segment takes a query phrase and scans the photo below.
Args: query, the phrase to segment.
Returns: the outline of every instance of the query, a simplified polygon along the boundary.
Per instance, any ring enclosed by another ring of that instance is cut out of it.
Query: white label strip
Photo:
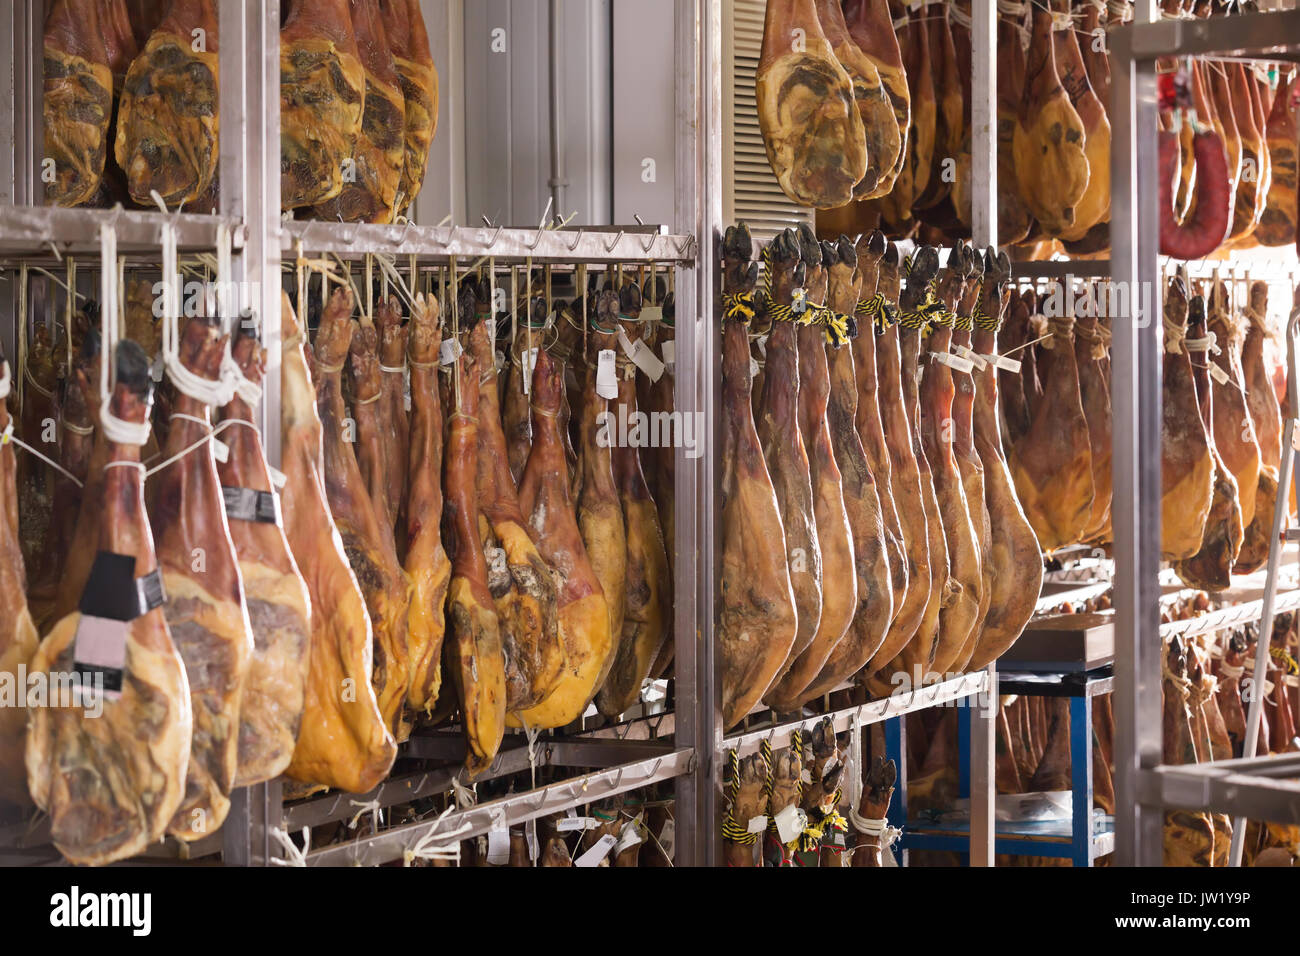
[[[615,836],[611,834],[605,834],[592,847],[573,862],[575,867],[596,867],[606,857],[617,842]]]

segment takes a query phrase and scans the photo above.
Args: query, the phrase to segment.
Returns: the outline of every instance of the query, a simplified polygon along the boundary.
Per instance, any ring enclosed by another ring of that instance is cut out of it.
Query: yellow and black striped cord
[[[1270,655],[1275,660],[1286,675],[1295,675],[1300,674],[1300,665],[1292,655],[1284,647],[1270,646]]]
[[[727,757],[728,801],[727,811],[722,823],[722,835],[725,840],[743,845],[754,845],[759,835],[748,831],[747,826],[735,820],[733,815],[735,799],[739,790],[740,782],[740,763],[737,751],[730,750]],[[763,797],[765,809],[770,801],[772,786],[772,769],[771,752],[769,748],[759,750],[764,771]]]
[[[876,293],[869,299],[859,301],[855,309],[856,314],[863,315],[871,319],[875,330],[877,334],[882,334],[898,321],[898,310],[896,306],[886,300],[882,293]]]
[[[736,319],[746,324],[753,319],[756,313],[755,300],[753,293],[739,293],[723,292],[722,299],[724,314],[724,318]]]

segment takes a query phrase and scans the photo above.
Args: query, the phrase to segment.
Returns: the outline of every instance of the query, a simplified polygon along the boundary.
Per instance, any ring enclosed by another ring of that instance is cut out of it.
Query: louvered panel
[[[730,24],[730,34],[724,49],[724,161],[727,165],[725,178],[724,217],[727,223],[745,220],[756,239],[768,240],[782,230],[806,222],[812,225],[814,210],[798,206],[785,196],[769,166],[758,120],[755,87],[755,73],[760,56],[766,0],[725,0],[722,22]]]

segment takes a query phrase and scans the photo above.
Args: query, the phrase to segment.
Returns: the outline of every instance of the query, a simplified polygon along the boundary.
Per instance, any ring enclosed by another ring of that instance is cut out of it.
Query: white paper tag
[[[573,816],[563,818],[557,821],[556,826],[558,832],[571,832],[589,829],[593,829],[599,825],[595,819],[590,817],[583,817]]]
[[[214,456],[219,463],[228,463],[230,452],[229,446],[219,439],[213,438],[212,443]]]
[[[621,832],[614,853],[619,854],[646,841],[640,829],[640,814],[636,819],[625,824]]]
[[[521,374],[524,394],[531,394],[531,382],[536,365],[538,349],[537,347],[533,347],[522,352],[520,357],[521,365]]]
[[[412,411],[413,406],[412,397],[408,382],[404,390],[403,401],[404,410],[408,413]]]
[[[164,363],[162,354],[160,352],[155,358],[150,368],[150,377],[156,383],[160,383],[164,375]]]
[[[766,815],[758,815],[749,820],[746,828],[748,833],[761,833],[765,831],[768,819]]]
[[[529,859],[533,861],[538,860],[540,853],[535,820],[529,820],[525,825],[525,833],[527,844]]]
[[[74,640],[74,700],[80,701],[92,699],[92,690],[97,683],[105,698],[116,701],[120,698],[120,689],[125,668],[128,622],[120,621],[84,614],[80,616]],[[97,682],[92,679],[100,674],[104,675]]]
[[[494,370],[499,374],[506,365],[506,361],[504,353],[499,350],[493,352],[494,364]]]
[[[672,860],[674,846],[675,830],[674,819],[670,816],[666,821],[658,837],[658,841],[665,856]]]
[[[1225,386],[1229,383],[1230,379],[1226,372],[1219,366],[1217,362],[1211,360],[1207,362],[1209,375],[1221,386]]]
[[[593,846],[574,861],[574,867],[596,867],[606,857],[617,842],[615,836],[611,834],[605,834]]]
[[[759,365],[756,359],[751,354],[750,361],[750,375],[751,379],[755,378],[758,374],[760,369]]]
[[[775,815],[774,820],[780,841],[784,844],[788,844],[794,841],[799,834],[803,832],[807,825],[807,817],[805,812],[795,804],[790,804]]]
[[[449,338],[443,340],[440,346],[439,356],[440,364],[445,366],[453,364],[460,356],[463,350],[458,340],[454,338]]]
[[[980,357],[996,368],[1007,371],[1012,374],[1019,374],[1021,367],[1020,361],[1016,360],[994,353],[988,354],[980,354]]]
[[[988,363],[977,353],[963,344],[952,344],[952,351],[957,355],[973,363],[974,367],[981,371],[987,368]]]
[[[663,342],[662,349],[662,361],[669,374],[675,373],[675,340],[670,339]]]
[[[763,335],[755,338],[755,344],[757,347],[760,354],[766,359],[766,345],[768,341],[768,335]]]
[[[268,471],[271,482],[273,486],[276,490],[282,490],[287,483],[287,476],[281,471],[272,466],[268,465]]]
[[[642,307],[639,318],[643,322],[662,322],[663,312],[662,306],[654,306],[646,305]]]
[[[932,360],[948,367],[955,371],[964,373],[968,373],[972,371],[974,367],[973,362],[948,352],[941,352],[933,351],[929,353]]]
[[[599,397],[609,400],[618,398],[618,386],[616,370],[616,353],[611,349],[603,349],[599,351],[596,384],[596,391]]]
[[[627,357],[644,373],[653,381],[657,381],[662,376],[664,369],[664,364],[641,339],[630,340],[620,325],[617,335],[620,345]]]
[[[489,830],[488,839],[487,860],[489,864],[498,866],[508,864],[510,854],[510,837],[509,830],[505,828]]]

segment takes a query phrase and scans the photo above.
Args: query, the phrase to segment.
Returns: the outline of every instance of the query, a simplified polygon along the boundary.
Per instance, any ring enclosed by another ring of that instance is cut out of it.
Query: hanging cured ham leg
[[[399,301],[391,297],[379,304],[376,310],[379,323],[379,351],[381,382],[380,416],[381,420],[385,466],[387,508],[397,527],[404,527],[408,476],[409,444],[409,424],[404,395],[404,377],[409,326],[403,325]],[[399,557],[404,555],[404,542],[399,537]]]
[[[100,187],[104,171],[113,99],[113,79],[99,15],[101,4],[63,0],[55,0],[44,22],[44,156],[54,161],[54,180],[45,182],[45,201],[62,206],[76,206],[91,198]]]
[[[903,170],[908,154],[908,133],[911,122],[910,95],[897,35],[893,29],[887,0],[847,0],[843,5],[843,16],[851,41],[876,70],[888,98],[897,132],[897,150],[892,165],[869,155],[869,160],[883,171],[874,189],[866,193],[861,182],[855,190],[855,196],[860,199],[878,198],[890,193]],[[886,132],[879,137],[887,149],[893,139]]]
[[[949,354],[956,302],[973,261],[963,254],[964,245],[950,250],[949,265],[938,277],[938,301],[943,308],[933,310],[934,324],[922,353],[918,430],[930,470],[949,557],[950,577],[957,584],[951,599],[941,606],[935,649],[929,664],[938,673],[946,673],[959,661],[980,616],[983,588],[979,542],[966,499],[962,476],[953,449],[953,403],[957,393],[952,369],[934,357]]]
[[[452,374],[442,381],[444,405],[450,409],[444,469],[447,499],[445,519],[452,529],[452,573],[447,602],[446,663],[459,698],[463,728],[468,744],[465,766],[471,778],[491,766],[504,735],[507,692],[504,653],[480,537],[480,516],[476,483],[478,471],[478,366],[467,352],[458,358]]]
[[[1081,406],[1088,424],[1094,495],[1091,513],[1083,533],[1084,541],[1106,541],[1109,537],[1112,490],[1112,422],[1109,385],[1106,374],[1107,350],[1107,331],[1098,316],[1080,315],[1075,320],[1075,360],[1079,373]]]
[[[757,264],[751,262],[752,240],[745,226],[729,228],[724,238],[723,440],[721,609],[718,633],[722,657],[723,721],[729,729],[755,706],[779,673],[794,643],[798,621],[787,555],[775,547],[755,548],[754,541],[783,542],[785,538],[781,512],[752,417],[748,320],[754,313],[753,294],[758,272]]]
[[[609,616],[610,634],[622,636],[627,596],[628,562],[627,534],[623,510],[614,476],[610,442],[600,438],[609,434],[609,401],[596,391],[598,362],[589,358],[604,351],[615,351],[617,344],[613,333],[599,330],[616,328],[619,294],[607,288],[597,299],[596,319],[590,332],[579,424],[582,482],[577,504],[577,523],[591,566],[604,594]],[[596,682],[603,685],[606,673]]]
[[[842,482],[844,506],[852,536],[857,603],[847,634],[831,653],[817,678],[804,690],[803,699],[812,699],[826,693],[861,669],[881,645],[894,621],[894,593],[877,482],[872,474],[855,422],[857,415],[858,395],[853,353],[847,344],[826,346],[830,380],[827,423]],[[830,256],[828,302],[833,313],[851,315],[860,297],[861,277],[857,270],[857,250],[846,236],[835,246],[826,245]],[[858,335],[874,336],[874,328],[858,329]],[[874,354],[871,371],[874,378]]]
[[[367,792],[386,776],[396,755],[396,744],[380,711],[372,685],[373,637],[367,607],[327,501],[324,475],[323,430],[305,354],[305,334],[294,313],[287,294],[281,294],[281,322],[283,357],[281,403],[282,467],[287,479],[282,498],[286,536],[312,601],[310,665],[299,737],[287,775],[298,781],[322,784],[352,792]]]
[[[601,713],[612,718],[628,709],[639,697],[641,686],[664,645],[672,612],[671,576],[658,513],[643,474],[640,449],[632,442],[616,443],[612,450],[612,466],[624,517],[627,554],[623,627],[613,662],[595,702]],[[625,356],[618,363],[618,393],[616,419],[634,420],[637,412],[636,366]],[[640,318],[642,303],[640,288],[632,281],[619,292],[619,317],[625,337],[634,342],[642,337]]]
[[[38,637],[25,596],[26,578],[16,525],[8,516],[16,506],[17,490],[15,476],[14,446],[6,441],[0,448],[0,516],[0,572],[0,679],[16,682],[19,667],[27,664],[37,650]],[[23,756],[26,725],[26,709],[17,705],[0,708],[0,799],[25,806],[29,799],[24,780]],[[9,364],[0,359],[0,434],[5,432],[14,425],[7,404],[13,378]]]
[[[240,423],[225,431],[223,438],[230,450],[227,461],[217,463],[231,539],[235,547],[254,644],[240,705],[236,786],[245,786],[277,777],[290,763],[302,718],[304,691],[310,663],[311,609],[307,588],[289,549],[273,484],[253,414],[264,373],[265,351],[255,337],[244,334],[231,351],[246,384],[222,410],[221,419]]]
[[[539,350],[531,388],[533,408],[533,442],[519,491],[519,502],[543,558],[560,577],[557,607],[560,635],[563,639],[567,662],[558,687],[546,701],[517,715],[519,721],[533,727],[561,727],[579,718],[593,698],[617,648],[602,587],[593,570],[578,528],[558,420],[564,390],[562,369],[545,350]]]
[[[792,712],[804,700],[803,691],[818,676],[831,653],[843,641],[859,608],[853,534],[846,512],[842,481],[827,420],[827,408],[831,384],[825,348],[825,328],[815,324],[799,324],[796,330],[799,366],[799,427],[807,444],[818,543],[821,550],[823,591],[822,609],[815,637],[763,699],[777,712]],[[807,270],[807,293],[810,307],[824,307],[828,260],[810,230],[801,236],[801,255]]]
[[[990,589],[989,608],[967,669],[983,669],[1013,644],[1033,614],[1042,583],[1043,569],[1038,541],[1016,495],[1003,447],[998,402],[999,372],[991,362],[976,373],[976,393],[974,411],[974,442],[982,464],[990,528],[990,552],[984,564],[986,586]],[[976,352],[985,356],[995,354],[998,328],[1007,309],[1010,296],[1005,287],[1011,265],[1005,252],[994,257],[992,248],[986,254],[986,273],[972,343]]]
[[[1028,48],[1025,81],[1012,142],[1017,184],[1027,208],[1049,235],[1059,235],[1078,225],[1077,208],[1085,195],[1089,180],[1089,167],[1083,123],[1061,84],[1052,37],[1052,15],[1044,6],[1034,5],[1032,12],[1032,34]]]
[[[1271,247],[1291,245],[1296,239],[1297,147],[1296,107],[1291,102],[1296,80],[1294,75],[1279,83],[1266,126],[1266,142],[1271,164],[1271,178],[1267,194],[1266,206],[1253,236],[1261,245]]]
[[[410,730],[402,709],[408,686],[407,616],[409,611],[410,584],[397,560],[390,531],[380,522],[350,442],[345,436],[347,414],[343,403],[341,374],[357,325],[350,320],[354,301],[348,289],[336,289],[324,309],[315,345],[317,407],[323,430],[324,467],[322,475],[330,507],[366,602],[372,624],[375,650],[372,679],[382,715],[400,742]],[[356,396],[358,402],[378,396],[377,381],[369,390]]]
[[[1212,386],[1215,413],[1212,419],[1215,445],[1237,483],[1239,503],[1244,522],[1249,523],[1254,516],[1261,461],[1260,449],[1255,427],[1245,398],[1246,382],[1242,362],[1242,353],[1245,331],[1236,317],[1230,313],[1226,287],[1220,282],[1216,282],[1207,301],[1207,328],[1214,332],[1221,351],[1217,356],[1207,355],[1207,361],[1214,361],[1227,376],[1226,383],[1215,377]]]
[[[164,457],[173,460],[156,476],[156,502],[150,516],[165,593],[164,614],[175,645],[186,665],[193,711],[193,740],[184,798],[167,831],[178,838],[192,842],[214,832],[225,819],[237,766],[241,692],[254,647],[241,573],[228,526],[221,483],[210,443],[199,444],[212,430],[207,396],[186,381],[193,376],[215,385],[227,341],[214,320],[195,317],[186,324],[178,346],[179,362],[189,374],[182,378],[169,366],[177,391]]]
[[[912,441],[902,382],[903,371],[897,323],[899,292],[899,256],[897,247],[890,244],[881,258],[877,291],[879,312],[875,317],[877,327],[876,366],[879,389],[879,406],[885,443],[889,459],[892,497],[897,506],[909,563],[908,599],[916,625],[892,630],[864,670],[867,675],[877,673],[913,641],[932,642],[937,624],[937,600],[931,601],[939,571],[934,564],[942,563],[942,579],[947,577],[947,550],[932,552],[926,503],[921,494],[919,461]]]
[[[819,21],[814,0],[771,0],[766,7],[762,51],[756,74],[756,92],[758,113],[769,162],[785,194],[800,205],[833,208],[852,200],[854,188],[867,174],[868,157],[862,120],[855,101],[852,81],[837,59]]]
[[[424,181],[430,149],[437,125],[439,102],[439,77],[431,56],[428,35],[418,0],[396,0],[379,5],[386,36],[390,46],[404,101],[404,163],[399,188],[399,210],[415,202]]]
[[[96,505],[103,511],[92,585],[82,597],[81,608],[60,620],[29,663],[29,673],[85,671],[101,659],[102,689],[78,706],[36,708],[30,712],[25,755],[28,788],[35,803],[49,815],[52,841],[71,863],[94,865],[105,864],[134,855],[162,837],[184,795],[192,725],[190,694],[183,661],[174,647],[161,606],[161,586],[142,494],[143,473],[137,444],[108,441],[108,461],[97,489]],[[148,421],[152,389],[147,359],[137,345],[125,340],[115,350],[117,374],[109,408],[118,425],[139,428]],[[120,685],[116,694],[107,692],[114,682]]]
[[[441,334],[437,299],[418,294],[413,308],[407,344],[412,408],[410,426],[405,570],[413,585],[408,624],[408,651],[409,669],[407,704],[416,714],[430,715],[438,699],[441,683],[442,646],[445,632],[444,604],[450,581],[451,565],[442,541],[441,518],[443,511],[442,465],[443,455],[443,413],[436,380]]]
[[[789,664],[811,644],[817,632],[822,612],[822,565],[814,509],[811,468],[799,422],[799,375],[797,338],[793,313],[789,312],[795,288],[803,285],[806,265],[800,261],[799,242],[793,230],[782,231],[767,247],[765,265],[772,271],[770,311],[777,312],[769,334],[763,387],[756,419],[757,431],[776,496],[784,530],[785,552],[798,613],[796,638],[790,652]]]
[[[379,333],[369,316],[363,316],[359,325],[354,328],[348,352],[348,367],[351,389],[350,395],[355,433],[352,437],[357,462],[385,547],[397,553],[393,529],[395,515],[390,507],[388,468],[393,437],[387,428],[379,353]]]
[[[397,71],[376,0],[349,0],[352,28],[361,65],[364,70],[364,94],[361,121],[355,140],[353,179],[345,178],[336,196],[315,206],[314,211],[320,218],[330,221],[390,223],[397,211],[398,192],[405,164],[405,105]]]
[[[470,331],[469,350],[482,373],[475,382],[462,383],[462,387],[478,387],[478,465],[477,488],[484,556],[491,556],[487,582],[495,603],[502,644],[506,650],[507,710],[518,711],[546,701],[558,684],[565,664],[565,651],[556,627],[557,588],[552,569],[546,564],[526,530],[514,484],[509,475],[493,360],[494,348],[489,336],[491,318],[484,315]]]
[[[361,130],[366,81],[349,12],[348,0],[288,0],[287,19],[280,34],[281,159],[281,204],[288,210],[336,198],[343,188],[348,159],[353,160],[357,137]]]
[[[1261,454],[1261,464],[1254,516],[1242,516],[1247,525],[1241,550],[1237,556],[1234,572],[1249,573],[1259,569],[1267,561],[1278,492],[1278,476],[1281,457],[1282,426],[1280,407],[1265,364],[1264,341],[1268,333],[1266,322],[1268,287],[1264,282],[1257,281],[1250,284],[1248,305],[1242,310],[1248,322],[1242,354],[1242,362],[1246,388],[1246,404],[1257,431]]]
[[[1051,34],[1060,82],[1079,118],[1084,132],[1084,147],[1088,165],[1087,186],[1075,207],[1075,224],[1061,234],[1062,240],[1073,241],[1081,240],[1094,225],[1108,221],[1110,214],[1110,152],[1111,130],[1104,105],[1092,85],[1083,57],[1073,18],[1069,18],[1071,0],[1052,0],[1053,26]],[[1058,24],[1066,28],[1056,28]]]
[[[1162,381],[1162,504],[1161,508],[1162,552],[1168,561],[1189,558],[1200,550],[1214,490],[1215,462],[1198,398],[1198,388],[1188,350],[1183,347],[1187,336],[1188,301],[1185,283],[1176,277],[1168,286],[1163,309],[1165,346]]]
[[[191,202],[208,193],[218,169],[218,25],[213,0],[174,0],[127,74],[119,107],[115,153],[118,165],[126,172],[131,199],[143,205],[152,206],[151,191],[157,191],[168,206]]]

